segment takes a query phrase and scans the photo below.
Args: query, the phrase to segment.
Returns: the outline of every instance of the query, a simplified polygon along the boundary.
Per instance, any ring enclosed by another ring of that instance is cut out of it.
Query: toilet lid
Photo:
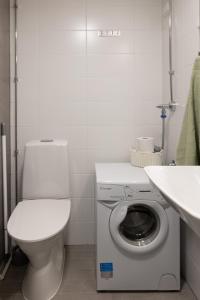
[[[35,242],[47,239],[55,235],[61,231],[66,225],[69,219],[71,203],[70,199],[62,199],[57,200],[47,199],[38,199],[36,200],[25,200],[18,203],[11,216],[8,222],[7,228],[8,232],[14,239],[22,241],[31,242]]]

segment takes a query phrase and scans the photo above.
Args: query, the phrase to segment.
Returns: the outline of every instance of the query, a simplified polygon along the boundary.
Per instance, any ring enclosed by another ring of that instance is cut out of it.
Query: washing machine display
[[[160,193],[151,185],[147,176],[142,168],[133,167],[128,163],[101,163],[96,165],[96,231],[97,259],[96,263],[97,286],[97,290],[101,291],[118,290],[180,290],[180,218],[173,208],[168,204]]]

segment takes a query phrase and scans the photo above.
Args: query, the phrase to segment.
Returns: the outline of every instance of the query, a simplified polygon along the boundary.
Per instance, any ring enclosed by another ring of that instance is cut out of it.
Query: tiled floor
[[[182,292],[154,293],[97,293],[95,289],[96,284],[95,279],[95,250],[93,246],[71,246],[66,248],[66,259],[63,282],[58,293],[54,299],[57,300],[174,300],[196,300],[195,296],[194,296],[186,283],[183,283]],[[25,269],[24,267],[13,267],[11,266],[6,277],[6,279],[0,282],[0,300],[22,300],[23,298],[20,291],[21,284]]]

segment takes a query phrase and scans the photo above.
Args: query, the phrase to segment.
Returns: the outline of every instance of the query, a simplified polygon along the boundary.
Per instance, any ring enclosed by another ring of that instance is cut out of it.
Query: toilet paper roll
[[[154,138],[152,137],[140,137],[136,138],[136,149],[137,151],[150,153],[154,152]]]

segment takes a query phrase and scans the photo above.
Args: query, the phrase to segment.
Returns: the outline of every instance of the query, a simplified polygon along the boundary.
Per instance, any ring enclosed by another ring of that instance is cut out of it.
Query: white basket
[[[142,167],[153,165],[162,165],[163,163],[163,157],[164,151],[162,150],[159,152],[155,152],[151,153],[136,151],[135,149],[131,149],[130,152],[130,159],[131,163],[133,166]]]

